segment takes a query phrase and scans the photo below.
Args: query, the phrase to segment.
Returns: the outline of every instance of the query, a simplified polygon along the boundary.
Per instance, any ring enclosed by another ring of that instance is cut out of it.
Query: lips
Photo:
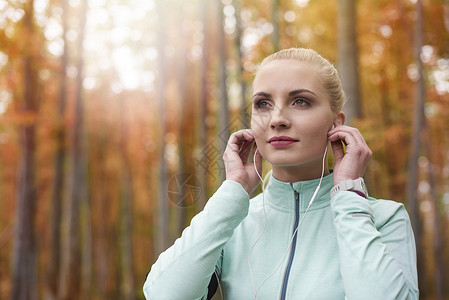
[[[299,140],[291,138],[292,137],[284,136],[277,136],[270,138],[268,141],[268,143],[270,143],[274,141],[291,141],[295,142],[299,141]]]
[[[269,144],[277,148],[285,147],[290,145],[296,142],[299,142],[299,140],[286,136],[277,136],[270,138],[268,141]]]

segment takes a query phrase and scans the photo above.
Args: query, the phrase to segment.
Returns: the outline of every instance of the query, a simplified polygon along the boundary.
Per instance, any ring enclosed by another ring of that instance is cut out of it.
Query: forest
[[[251,85],[256,68],[263,58],[276,50],[293,47],[312,48],[333,63],[339,70],[348,99],[345,109],[348,123],[361,131],[374,154],[364,176],[371,196],[404,203],[411,218],[416,241],[420,299],[449,299],[449,0],[215,0],[0,0],[0,300],[144,299],[142,288],[146,275],[160,253],[170,246],[225,178],[222,156],[229,135],[236,130],[249,127],[251,111]],[[264,175],[269,170],[264,163]]]

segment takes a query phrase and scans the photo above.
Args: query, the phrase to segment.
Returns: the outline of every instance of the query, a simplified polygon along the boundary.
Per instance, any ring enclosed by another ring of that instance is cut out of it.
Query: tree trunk
[[[106,225],[104,220],[107,220],[110,208],[109,204],[111,200],[106,191],[108,186],[107,178],[108,178],[106,169],[104,165],[100,165],[99,168],[98,177],[100,178],[98,187],[101,191],[98,201],[98,218],[92,220],[95,222],[96,241],[94,249],[96,260],[96,282],[99,299],[108,299],[108,293],[107,289],[108,275],[113,272],[109,272],[112,269],[108,263],[108,246],[107,237],[108,237]],[[100,143],[101,146],[97,158],[99,160],[106,155],[105,145],[107,142],[103,138]],[[100,128],[104,128],[107,126],[102,124],[101,123]]]
[[[130,168],[131,164],[126,145],[127,145],[128,130],[127,119],[124,114],[126,112],[124,100],[119,100],[122,106],[121,113],[121,136],[120,149],[122,161],[122,177],[121,214],[121,231],[120,242],[121,248],[122,274],[121,295],[120,299],[131,300],[135,299],[134,263],[133,248],[132,235],[133,231],[132,204],[133,200],[132,179],[132,172]]]
[[[176,176],[178,184],[176,188],[177,194],[176,204],[177,220],[177,236],[180,236],[186,225],[187,219],[186,208],[188,205],[186,195],[186,180],[188,179],[189,175],[186,168],[183,132],[184,128],[184,112],[185,102],[187,101],[185,88],[186,72],[186,59],[185,55],[186,51],[186,42],[185,33],[183,29],[184,12],[183,1],[179,5],[181,6],[178,11],[179,16],[178,19],[178,34],[177,60],[178,60],[177,64],[178,100],[178,128],[178,170]]]
[[[242,24],[240,11],[241,5],[240,0],[233,0],[235,10],[236,26],[235,40],[237,53],[238,77],[239,82],[240,86],[240,108],[242,116],[240,117],[241,123],[241,128],[250,128],[250,109],[246,97],[247,86],[245,81],[244,74],[242,40]]]
[[[80,28],[77,47],[78,51],[77,66],[78,71],[76,80],[77,86],[75,104],[74,128],[72,146],[72,168],[70,194],[68,212],[68,234],[67,249],[65,249],[61,269],[61,280],[60,295],[61,299],[79,299],[81,287],[81,263],[80,240],[80,208],[82,199],[84,195],[85,182],[84,173],[83,133],[84,127],[83,96],[83,88],[82,84],[83,80],[83,44],[85,29],[87,10],[87,0],[81,1],[81,8],[79,22],[79,28]]]
[[[443,13],[444,23],[446,31],[449,32],[449,0],[444,0]]]
[[[199,108],[200,108],[198,128],[198,138],[199,142],[198,144],[200,156],[196,160],[196,172],[201,190],[199,196],[196,206],[196,211],[201,211],[204,207],[206,203],[208,194],[207,189],[207,174],[209,173],[207,156],[203,153],[206,148],[207,138],[207,123],[205,122],[207,115],[207,104],[209,100],[208,82],[209,62],[209,22],[208,18],[209,14],[209,0],[200,1],[202,23],[204,39],[203,42],[203,56],[201,64],[200,100]]]
[[[224,181],[226,177],[224,165],[221,156],[225,151],[229,135],[229,112],[228,108],[227,77],[227,67],[226,63],[227,61],[226,40],[224,28],[223,6],[221,1],[217,1],[218,27],[218,42],[219,68],[218,72],[219,100],[219,108],[218,112],[219,116],[219,145],[220,153],[218,158],[219,162],[218,167],[219,165],[218,175],[220,182]]]
[[[54,181],[51,205],[52,209],[51,220],[51,233],[49,269],[47,275],[48,293],[49,299],[55,299],[58,294],[58,290],[61,249],[60,251],[61,237],[61,218],[63,195],[63,187],[65,175],[64,170],[64,165],[66,149],[65,140],[65,126],[64,124],[67,93],[67,78],[66,74],[68,61],[68,48],[66,34],[68,30],[67,17],[67,0],[61,0],[62,16],[61,15],[63,30],[62,37],[64,45],[63,53],[61,59],[60,80],[58,121],[56,135],[56,149],[54,169]]]
[[[81,263],[81,300],[88,300],[92,298],[92,294],[93,288],[92,280],[93,274],[92,275],[93,265],[93,243],[91,215],[91,206],[89,196],[88,186],[84,185],[85,187],[83,193],[83,200],[81,204],[81,214],[80,214],[82,222],[81,227],[82,244]],[[87,177],[86,159],[85,160],[84,169],[84,173]]]
[[[81,300],[90,300],[92,297],[93,286],[92,282],[93,272],[93,234],[92,221],[91,206],[89,186],[86,182],[89,182],[88,177],[88,158],[87,153],[89,153],[88,149],[87,138],[85,138],[82,143],[83,150],[82,171],[83,177],[82,191],[81,189],[82,198],[80,210],[81,226],[81,250],[82,248],[81,257]]]
[[[280,50],[280,29],[279,12],[280,0],[272,0],[272,20],[273,30],[272,39],[273,51],[276,52]]]
[[[11,300],[38,300],[37,283],[37,254],[34,227],[35,229],[35,209],[37,200],[37,196],[35,182],[35,159],[36,139],[35,124],[30,125],[22,125],[20,128],[20,143],[22,151],[22,158],[19,170],[18,189],[18,196],[16,210],[16,225],[13,252],[12,281],[12,285]],[[37,80],[36,68],[34,64],[34,53],[27,52],[24,56],[24,96],[22,108],[23,113],[37,113],[38,109]],[[34,33],[33,27],[34,19],[33,7],[35,2],[31,0],[25,5],[25,14],[23,20],[24,28],[29,42]],[[32,47],[27,47],[27,51]]]
[[[418,276],[421,280],[419,282],[420,295],[424,298],[426,293],[426,288],[424,284],[424,271],[422,236],[422,226],[420,218],[418,197],[416,188],[418,184],[418,160],[420,153],[420,137],[423,126],[425,91],[423,73],[423,67],[421,58],[420,58],[422,46],[422,10],[421,1],[417,0],[416,5],[417,15],[415,37],[415,58],[418,70],[419,78],[417,82],[417,90],[413,123],[413,130],[411,140],[411,148],[408,169],[409,179],[407,185],[406,198],[408,202],[408,208],[410,213],[410,217],[414,232],[416,245],[417,255]]]
[[[358,67],[358,58],[357,35],[356,26],[357,22],[356,17],[356,1],[350,0],[338,0],[338,67],[342,82],[343,89],[346,93],[347,99],[344,110],[346,115],[346,120],[348,124],[352,123],[353,118],[362,118],[362,111],[361,113]]]
[[[440,229],[441,227],[441,212],[442,210],[436,194],[436,188],[434,171],[433,164],[434,160],[432,159],[431,140],[428,125],[424,121],[424,131],[426,131],[424,144],[425,146],[425,151],[429,160],[428,165],[428,179],[430,187],[430,196],[433,206],[433,249],[435,268],[435,300],[443,300],[443,271],[444,267],[442,257],[442,234]]]
[[[159,19],[158,34],[158,41],[157,45],[158,51],[158,77],[157,92],[159,103],[159,115],[160,119],[159,123],[160,127],[160,146],[159,153],[160,157],[159,174],[159,200],[158,223],[158,245],[157,252],[159,253],[165,250],[169,246],[168,215],[167,179],[167,166],[165,154],[166,119],[166,107],[165,109],[166,94],[165,90],[167,81],[166,76],[165,47],[165,8],[164,10],[165,1],[161,0],[157,0],[156,3]]]

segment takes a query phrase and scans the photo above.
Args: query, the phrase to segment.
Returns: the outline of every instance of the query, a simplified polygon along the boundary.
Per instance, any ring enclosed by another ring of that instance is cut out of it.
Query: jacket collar
[[[300,212],[304,212],[308,205],[319,183],[320,178],[307,181],[301,181],[292,183],[280,181],[271,175],[270,180],[265,190],[265,198],[270,206],[286,211],[290,211],[295,209],[295,191],[299,194]],[[309,210],[312,210],[327,206],[330,202],[330,197],[329,192],[333,185],[333,173],[323,177],[321,185],[316,197]]]

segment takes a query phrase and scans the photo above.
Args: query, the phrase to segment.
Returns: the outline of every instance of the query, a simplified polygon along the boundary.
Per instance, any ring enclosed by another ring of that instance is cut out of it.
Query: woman
[[[163,253],[152,267],[144,286],[145,296],[149,299],[208,299],[216,274],[224,299],[349,299],[418,299],[415,246],[409,219],[403,205],[392,201],[369,198],[362,177],[372,153],[358,130],[344,125],[345,117],[342,108],[344,97],[337,71],[329,62],[310,49],[286,49],[267,57],[258,69],[253,84],[251,129],[242,130],[231,135],[223,157],[226,169],[226,180],[208,202],[203,211],[193,218],[191,224],[173,246]],[[260,180],[262,157],[272,165],[272,173],[265,191],[250,200],[249,196]],[[325,164],[328,140],[334,153],[335,163],[332,173]],[[247,161],[253,150],[253,164]]]

